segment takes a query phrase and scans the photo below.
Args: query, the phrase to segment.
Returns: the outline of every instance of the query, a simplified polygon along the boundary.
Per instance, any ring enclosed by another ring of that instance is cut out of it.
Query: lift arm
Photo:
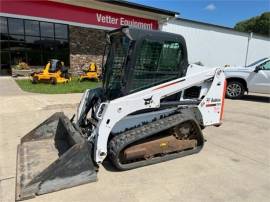
[[[97,117],[100,119],[96,127],[91,136],[95,136],[94,160],[98,163],[102,163],[107,154],[107,144],[110,133],[116,123],[128,115],[134,112],[145,109],[154,108],[159,108],[161,99],[193,86],[203,84],[201,83],[212,81],[212,83],[208,91],[198,106],[202,119],[202,125],[211,125],[220,124],[220,120],[223,102],[223,91],[225,83],[225,77],[222,69],[218,68],[209,68],[205,67],[205,70],[165,83],[147,89],[136,93],[132,94],[107,102],[101,103],[97,112]]]

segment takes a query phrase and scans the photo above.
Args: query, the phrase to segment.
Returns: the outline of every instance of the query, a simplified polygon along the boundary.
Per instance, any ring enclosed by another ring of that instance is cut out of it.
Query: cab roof
[[[131,40],[135,40],[143,38],[153,38],[157,39],[157,38],[164,41],[180,41],[185,44],[185,40],[183,36],[179,34],[176,34],[162,31],[156,30],[140,29],[135,27],[127,26],[122,26],[121,28],[114,30],[110,31],[109,34],[110,35],[114,35],[112,34],[121,32],[128,36]]]

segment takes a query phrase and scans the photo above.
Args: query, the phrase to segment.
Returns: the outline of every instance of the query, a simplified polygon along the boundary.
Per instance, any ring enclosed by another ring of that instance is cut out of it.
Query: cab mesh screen
[[[123,36],[116,35],[116,36],[111,37],[112,43],[106,65],[107,65],[112,68],[105,68],[109,71],[107,77],[108,75],[106,86],[107,89],[111,89],[108,91],[112,91],[112,94],[114,90],[119,91],[122,77],[123,77],[123,65],[126,57],[129,44],[129,39]]]

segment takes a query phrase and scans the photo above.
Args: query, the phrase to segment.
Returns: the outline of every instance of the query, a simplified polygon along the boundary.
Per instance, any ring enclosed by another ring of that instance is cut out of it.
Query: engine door
[[[247,82],[248,88],[250,92],[265,93],[270,94],[270,60],[267,61],[257,67],[256,66],[256,70],[250,73],[249,77],[247,78]]]

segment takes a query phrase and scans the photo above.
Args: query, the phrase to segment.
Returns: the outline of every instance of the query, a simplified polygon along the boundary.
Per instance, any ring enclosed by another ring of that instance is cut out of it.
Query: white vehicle
[[[90,182],[96,181],[98,168],[106,158],[119,170],[127,170],[147,165],[154,164],[197,153],[203,148],[204,140],[202,129],[212,125],[217,126],[221,124],[225,91],[225,76],[222,68],[206,68],[188,65],[187,51],[184,38],[179,35],[157,31],[143,30],[125,27],[108,33],[108,53],[103,73],[103,86],[99,88],[86,90],[78,107],[76,116],[70,120],[62,113],[55,113],[49,118],[22,138],[18,150],[16,188],[16,200],[22,200],[46,193]]]
[[[235,99],[241,98],[244,94],[246,92],[250,92],[266,94],[270,94],[270,58],[268,57],[269,58],[264,58],[257,61],[245,67],[226,67],[224,71],[226,77],[227,83],[226,95],[228,98]]]

